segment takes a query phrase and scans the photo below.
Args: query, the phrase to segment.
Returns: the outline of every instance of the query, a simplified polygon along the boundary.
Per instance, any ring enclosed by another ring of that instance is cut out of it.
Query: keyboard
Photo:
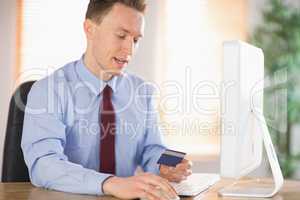
[[[170,184],[173,186],[176,191],[178,195],[183,196],[195,196],[202,192],[206,190],[220,180],[220,178],[219,174],[205,173],[194,173],[188,177],[187,180],[181,181],[183,182],[177,183],[171,182]]]

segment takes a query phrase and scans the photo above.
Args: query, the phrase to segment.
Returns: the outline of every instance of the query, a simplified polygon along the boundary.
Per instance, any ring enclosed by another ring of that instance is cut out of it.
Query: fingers
[[[182,162],[176,165],[176,169],[191,169],[193,164],[192,163],[191,161],[184,159],[183,158]]]
[[[149,200],[160,200],[160,198],[158,198],[150,193],[143,192],[146,194],[141,198],[143,198]]]
[[[186,177],[191,175],[192,173],[192,169],[191,169],[193,164],[192,163],[191,161],[184,159],[183,159],[181,163],[177,164],[175,168],[171,169],[169,170],[173,172],[171,173],[175,173],[179,175],[180,176],[186,176]]]
[[[144,196],[147,198],[145,199],[161,200],[161,199],[164,200],[169,200],[169,198],[162,193],[159,188],[149,184],[143,184],[142,189],[144,192]]]
[[[167,180],[158,176],[152,175],[153,177],[157,182],[156,182],[159,187],[168,194],[168,196],[172,197],[173,198],[177,197],[177,194],[175,190],[169,183]]]
[[[172,168],[168,169],[169,174],[170,173],[174,173],[179,174],[177,173],[184,175],[186,175],[187,176],[192,174],[192,170],[190,169],[189,169],[182,167],[178,166],[180,167]]]
[[[192,170],[187,169],[185,170],[178,170],[174,171],[174,173],[179,175],[182,176],[186,176],[186,177],[191,175],[192,174]]]
[[[192,173],[192,169],[191,171],[192,166],[192,162],[188,160],[184,159],[182,162],[175,166],[177,167],[174,169],[174,173],[178,174],[180,176],[184,176],[186,177],[191,175]]]
[[[176,182],[180,182],[184,180],[186,180],[188,179],[186,178],[192,174],[192,170],[186,169],[180,170],[182,169],[174,169],[170,177],[171,177],[172,181]]]
[[[159,198],[154,195],[150,193],[145,191],[141,191],[142,195],[140,198],[150,200],[160,200],[160,198]]]
[[[172,177],[174,182],[180,182],[186,180],[187,180],[187,176],[182,174],[176,173],[178,174],[173,174],[173,176]]]
[[[186,159],[183,159],[182,162],[177,165],[175,166],[177,167],[172,167],[164,165],[161,165],[160,170],[161,176],[173,182],[180,182],[187,179],[187,177],[191,175],[192,173],[192,169],[191,171],[192,166],[192,162]]]
[[[143,180],[147,183],[145,184],[150,184],[154,186],[157,186],[163,190],[169,197],[173,198],[177,197],[177,194],[173,187],[171,186],[167,180],[158,176],[151,174],[147,174],[146,178]]]

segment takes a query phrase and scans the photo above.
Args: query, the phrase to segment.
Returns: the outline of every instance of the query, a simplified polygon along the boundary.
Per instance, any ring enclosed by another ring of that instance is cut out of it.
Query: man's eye
[[[134,42],[135,44],[138,43],[139,39],[134,39]]]
[[[119,35],[117,36],[121,39],[125,39],[126,37],[126,35]]]

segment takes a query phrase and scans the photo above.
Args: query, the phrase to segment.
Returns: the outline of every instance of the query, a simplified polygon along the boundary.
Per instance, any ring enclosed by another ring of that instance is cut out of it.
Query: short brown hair
[[[86,19],[90,19],[96,21],[97,23],[101,23],[102,18],[109,12],[116,3],[120,3],[136,10],[140,12],[145,13],[146,7],[147,7],[146,2],[146,0],[90,0],[86,14]]]

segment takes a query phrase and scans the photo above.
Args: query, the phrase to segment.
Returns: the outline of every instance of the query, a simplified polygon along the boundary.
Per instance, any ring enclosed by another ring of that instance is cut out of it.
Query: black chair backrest
[[[28,182],[30,181],[27,167],[25,163],[21,147],[21,142],[23,125],[24,117],[24,112],[27,101],[27,96],[34,82],[35,81],[26,82],[21,84],[17,89],[12,97],[10,101],[9,111],[8,116],[6,132],[4,147],[3,159],[2,174],[2,182]]]

